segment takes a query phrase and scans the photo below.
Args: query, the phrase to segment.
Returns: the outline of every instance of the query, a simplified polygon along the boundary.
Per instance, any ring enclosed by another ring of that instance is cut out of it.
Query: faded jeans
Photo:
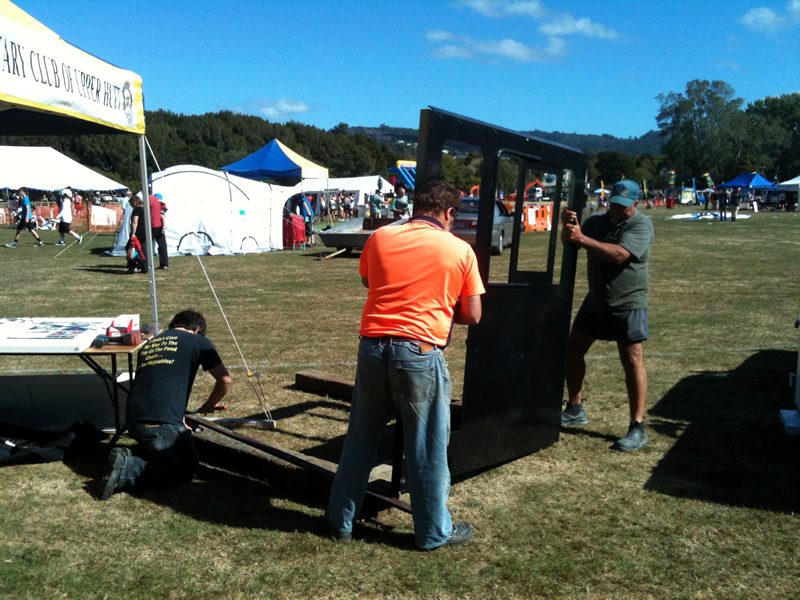
[[[138,442],[137,455],[127,457],[120,484],[122,488],[141,487],[176,482],[189,481],[193,478],[199,463],[199,457],[195,443],[191,433],[183,424],[161,424],[157,426],[146,426],[142,424],[129,424],[129,434]]]
[[[452,521],[447,506],[450,484],[447,452],[450,430],[450,379],[442,351],[438,349],[423,354],[415,341],[387,338],[362,338],[359,347],[358,363],[347,434],[337,472],[332,485],[326,518],[331,527],[340,532],[351,532],[365,493],[370,472],[375,464],[379,438],[387,422],[399,413],[402,422],[407,484],[410,492],[416,545],[429,550],[444,544],[452,533]]]

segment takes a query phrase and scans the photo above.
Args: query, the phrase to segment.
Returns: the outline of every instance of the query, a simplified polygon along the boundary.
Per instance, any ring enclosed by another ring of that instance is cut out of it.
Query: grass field
[[[800,334],[792,325],[800,312],[800,213],[761,213],[735,223],[667,221],[674,211],[653,209],[656,240],[652,251],[651,338],[645,346],[650,383],[649,418],[651,445],[631,456],[607,450],[628,425],[624,386],[614,345],[598,344],[588,356],[588,427],[564,432],[556,445],[453,486],[450,505],[455,518],[473,522],[476,538],[466,546],[425,553],[413,549],[410,516],[396,512],[359,526],[355,543],[340,546],[320,535],[322,503],[298,491],[206,466],[194,483],[96,501],[86,488],[100,470],[108,444],[65,462],[0,467],[0,597],[10,598],[800,598],[800,439],[784,435],[777,410],[792,407],[787,372],[795,370]],[[345,433],[347,404],[290,389],[297,371],[314,368],[345,376],[353,376],[359,315],[365,292],[358,281],[356,258],[314,259],[320,248],[304,251],[202,259],[250,368],[262,373],[266,395],[279,420],[277,433],[259,432],[267,440],[320,455]],[[15,250],[0,247],[1,300],[4,316],[108,316],[139,311],[149,321],[149,287],[144,275],[124,275],[124,259],[103,257],[114,236],[87,236],[82,246],[55,247],[56,233],[42,233],[47,246],[38,249],[26,233]],[[262,409],[244,379],[245,368],[195,257],[175,257],[168,272],[156,271],[162,327],[177,310],[191,306],[207,314],[211,336],[236,379],[229,403],[230,416],[258,415]],[[1,374],[80,371],[79,361],[0,357]],[[457,397],[463,380],[465,331],[460,327],[447,354]],[[211,387],[208,376],[199,376],[190,407],[199,405]],[[585,292],[585,259],[579,257],[576,307]],[[492,260],[492,279],[502,279],[508,255]],[[525,235],[526,253],[542,247],[543,234]],[[12,240],[13,230],[0,228],[0,245]]]

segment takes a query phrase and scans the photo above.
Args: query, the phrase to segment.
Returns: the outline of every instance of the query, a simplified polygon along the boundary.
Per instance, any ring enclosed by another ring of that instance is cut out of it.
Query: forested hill
[[[332,177],[343,177],[383,173],[399,159],[416,159],[417,129],[384,126],[376,127],[351,127],[343,123],[329,130],[294,122],[282,124],[270,122],[260,117],[224,111],[199,115],[185,115],[159,110],[146,112],[147,139],[157,161],[157,166],[150,160],[149,169],[157,170],[180,164],[191,164],[218,169],[255,151],[276,137],[300,154],[328,168]],[[0,136],[0,145],[50,146],[83,164],[131,188],[139,188],[138,144],[134,135],[102,135],[101,136],[37,137]],[[660,154],[660,139],[654,131],[640,138],[624,140],[612,137],[533,131],[534,135],[580,148],[590,154],[611,150],[626,154]],[[470,148],[453,147],[454,154],[466,154]]]
[[[663,138],[655,131],[650,131],[638,138],[619,138],[606,134],[600,135],[541,131],[540,129],[520,132],[530,135],[577,148],[593,156],[604,151],[613,151],[628,155],[648,154],[654,156],[662,155]],[[378,127],[368,127],[356,126],[350,127],[350,131],[363,135],[380,143],[403,146],[414,146],[418,138],[418,130],[409,128],[401,128],[382,125]]]

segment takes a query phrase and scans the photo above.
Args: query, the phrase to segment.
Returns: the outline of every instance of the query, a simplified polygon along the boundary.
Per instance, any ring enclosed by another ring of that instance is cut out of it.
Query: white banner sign
[[[0,0],[0,108],[29,108],[78,118],[134,133],[144,133],[145,127],[141,77],[130,71],[118,68],[87,53],[66,42],[53,32],[7,0]]]

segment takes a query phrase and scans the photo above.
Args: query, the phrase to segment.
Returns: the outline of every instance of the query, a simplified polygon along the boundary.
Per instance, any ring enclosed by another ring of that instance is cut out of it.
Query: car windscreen
[[[459,213],[464,214],[477,214],[479,211],[479,202],[470,201],[466,202],[462,201],[459,209]]]

